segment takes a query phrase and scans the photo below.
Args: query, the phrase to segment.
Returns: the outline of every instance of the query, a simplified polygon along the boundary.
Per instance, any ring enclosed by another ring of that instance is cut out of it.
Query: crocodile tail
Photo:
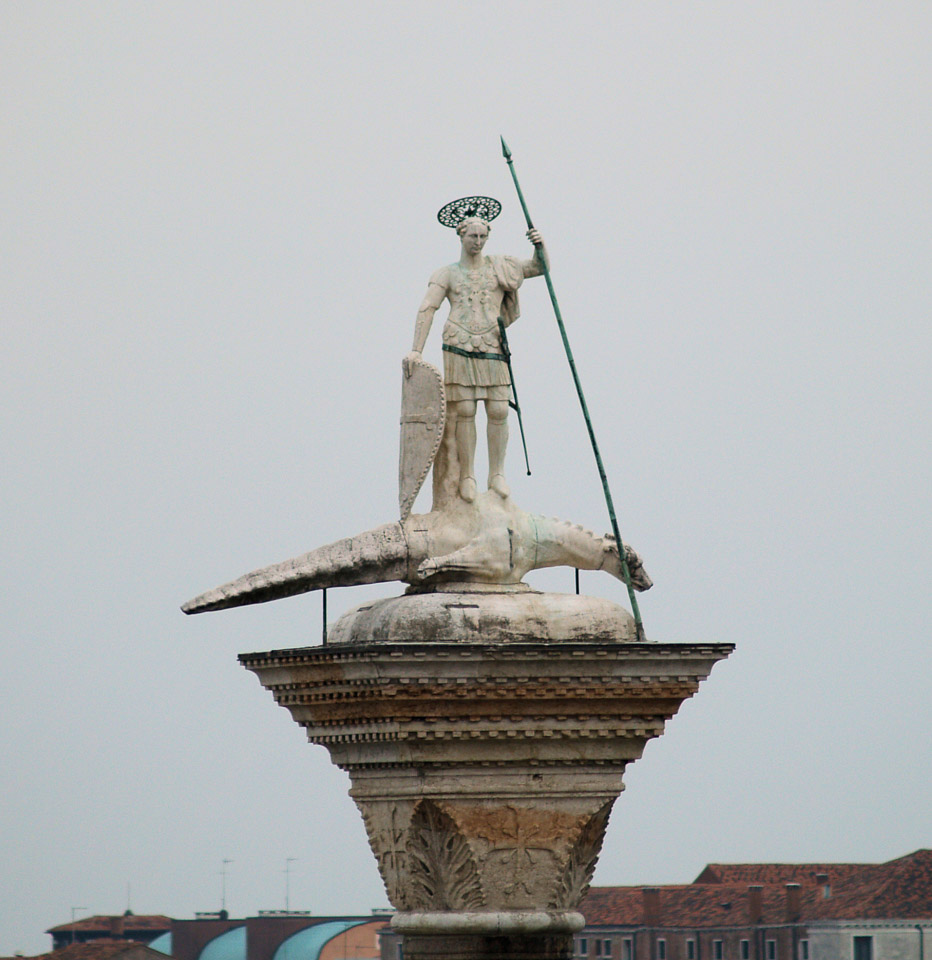
[[[406,538],[401,524],[396,522],[383,525],[354,537],[346,538],[318,548],[295,558],[254,571],[192,599],[182,606],[182,611],[191,614],[271,601],[323,588],[399,580],[404,577],[407,569],[408,552]]]

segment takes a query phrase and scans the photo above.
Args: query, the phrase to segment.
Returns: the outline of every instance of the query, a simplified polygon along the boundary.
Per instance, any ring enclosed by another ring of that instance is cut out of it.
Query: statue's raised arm
[[[530,228],[527,232],[527,238],[536,247],[534,256],[523,264],[525,278],[528,278],[541,275],[544,271],[545,266],[549,271],[550,265],[549,255],[539,230],[535,228]]]

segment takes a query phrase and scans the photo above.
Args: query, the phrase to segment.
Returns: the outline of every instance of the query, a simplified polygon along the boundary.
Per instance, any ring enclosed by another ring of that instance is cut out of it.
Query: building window
[[[633,955],[633,947],[631,939],[622,939],[622,953],[621,960],[634,960]]]
[[[695,960],[696,955],[695,952],[695,939],[686,939],[686,960]]]
[[[712,941],[713,953],[713,960],[723,960],[723,942],[720,938]]]
[[[872,936],[855,936],[853,939],[853,960],[872,960]]]
[[[746,939],[742,939],[740,942],[740,960],[749,960],[750,956],[750,942]]]
[[[665,939],[659,938],[656,942],[656,960],[666,960],[667,955]]]
[[[774,940],[766,940],[766,956],[767,960],[777,960],[777,942]]]
[[[579,955],[584,957],[588,955],[588,942],[587,938],[581,938],[578,942],[578,951]]]
[[[602,940],[595,940],[595,957],[602,957]]]
[[[802,939],[799,943],[799,960],[809,960],[810,955],[809,952],[809,943],[808,939]]]
[[[404,960],[403,945],[399,942],[397,945],[397,960]]]
[[[612,957],[612,939],[605,939],[603,942],[603,957],[608,958]]]

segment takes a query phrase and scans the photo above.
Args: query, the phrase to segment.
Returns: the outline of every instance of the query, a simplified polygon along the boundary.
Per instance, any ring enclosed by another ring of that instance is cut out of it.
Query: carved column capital
[[[398,926],[427,936],[444,925],[565,932],[576,923],[574,911],[590,884],[614,801],[623,789],[622,773],[705,678],[715,662],[730,653],[730,645],[612,642],[582,640],[485,644],[472,642],[356,642],[241,656],[241,660],[305,729],[311,742],[326,746],[335,762],[347,770],[390,901],[399,912]]]

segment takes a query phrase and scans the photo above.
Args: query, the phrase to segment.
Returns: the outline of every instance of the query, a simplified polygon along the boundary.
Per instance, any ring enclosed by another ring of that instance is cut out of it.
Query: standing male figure
[[[483,400],[486,408],[489,470],[488,487],[504,499],[510,494],[503,471],[508,435],[509,390],[511,385],[498,324],[499,317],[507,328],[519,315],[517,291],[524,279],[544,273],[537,255],[527,260],[504,256],[482,256],[490,230],[489,222],[478,217],[468,217],[457,223],[456,230],[462,244],[459,262],[438,269],[430,278],[427,292],[418,312],[412,350],[404,359],[405,376],[410,376],[411,364],[420,359],[435,314],[445,298],[450,301],[450,311],[442,333],[446,400],[451,409],[449,421],[455,424],[455,443],[459,469],[458,494],[469,503],[478,496],[474,465],[476,442],[475,416],[478,401]],[[549,264],[539,231],[532,229],[527,234],[529,240],[540,247],[540,255]]]

